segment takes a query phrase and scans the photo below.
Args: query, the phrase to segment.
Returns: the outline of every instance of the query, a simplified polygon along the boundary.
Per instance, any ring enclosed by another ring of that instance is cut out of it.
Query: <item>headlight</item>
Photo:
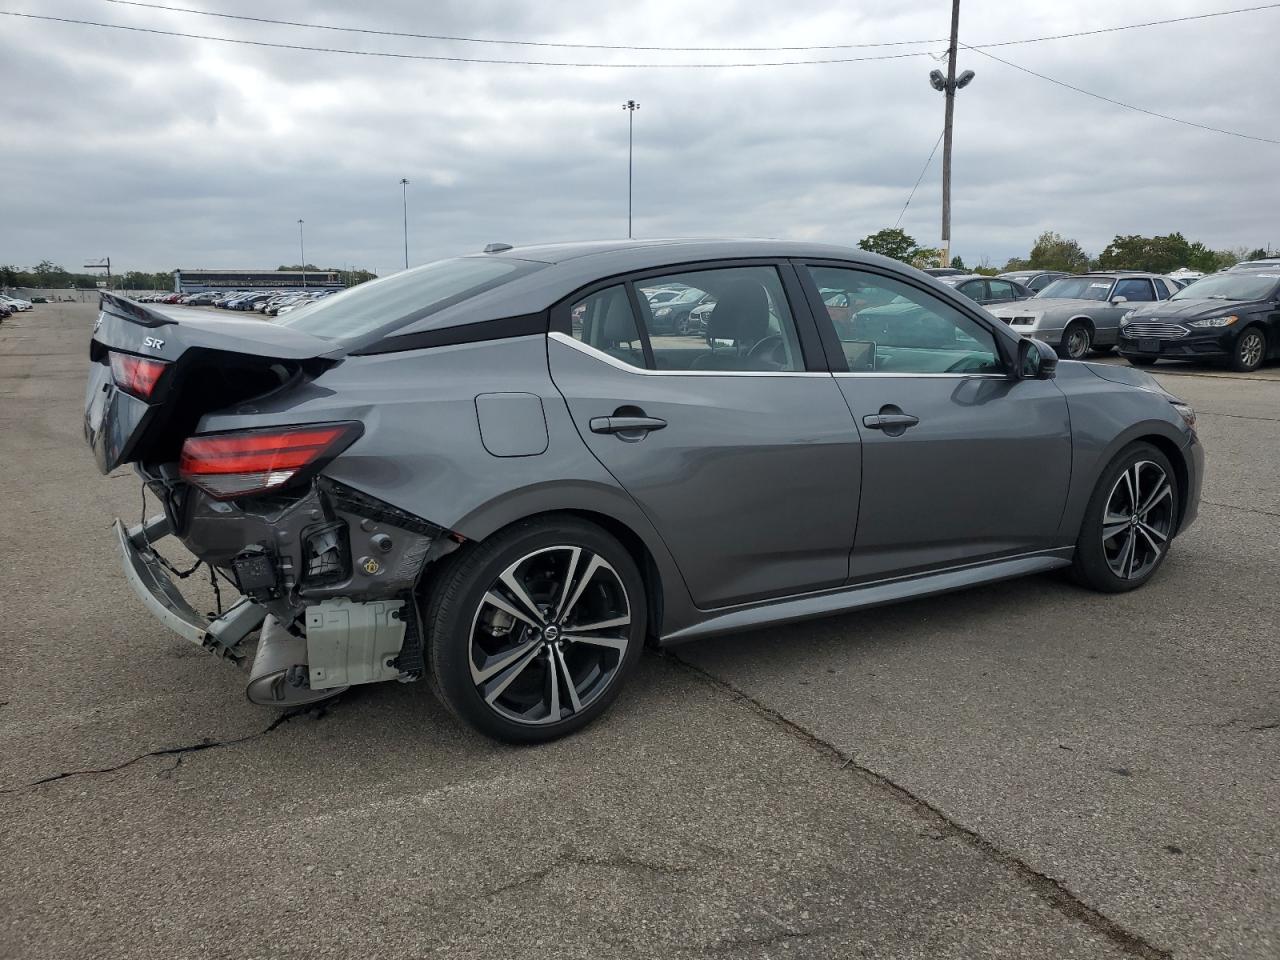
[[[1212,317],[1188,322],[1188,326],[1195,328],[1214,328],[1225,327],[1234,324],[1239,318],[1235,315],[1227,315],[1229,316]]]
[[[671,313],[671,308],[663,306],[657,309],[654,313],[654,317],[660,317],[665,316]]]
[[[1188,428],[1194,431],[1196,427],[1196,415],[1194,410],[1190,405],[1179,402],[1173,402],[1172,404],[1184,421]]]
[[[1120,325],[1125,326],[1129,324],[1136,310],[1129,310],[1120,318]]]

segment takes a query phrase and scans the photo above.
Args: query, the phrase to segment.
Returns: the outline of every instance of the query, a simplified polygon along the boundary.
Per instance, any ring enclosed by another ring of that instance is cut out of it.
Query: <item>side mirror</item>
[[[1016,379],[1048,380],[1055,378],[1058,359],[1056,351],[1048,344],[1035,338],[1024,338],[1019,341],[1016,372]]]
[[[1128,298],[1124,296],[1116,296],[1111,301],[1112,305],[1117,305],[1128,302]]]

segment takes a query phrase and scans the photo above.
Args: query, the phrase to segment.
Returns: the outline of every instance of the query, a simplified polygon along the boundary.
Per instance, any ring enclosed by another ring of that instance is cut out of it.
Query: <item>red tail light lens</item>
[[[167,361],[130,355],[112,351],[109,356],[113,379],[119,389],[144,401],[150,399],[169,364]]]
[[[228,499],[264,493],[290,483],[331,459],[352,443],[362,432],[358,423],[308,425],[195,436],[185,440],[180,459],[180,476],[218,499]]]

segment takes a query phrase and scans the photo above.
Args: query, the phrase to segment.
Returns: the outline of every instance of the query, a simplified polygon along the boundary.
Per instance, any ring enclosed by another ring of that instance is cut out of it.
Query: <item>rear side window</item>
[[[382,330],[386,332],[429,315],[543,266],[533,262],[489,257],[466,257],[440,261],[400,272],[387,277],[365,283],[278,318],[276,322],[327,339],[353,339]]]
[[[570,311],[571,335],[582,343],[634,366],[643,368],[645,364],[641,337],[625,286],[617,285],[597,292],[574,304]]]
[[[794,322],[777,270],[769,265],[693,271],[638,281],[635,285],[644,325],[648,332],[655,367],[660,370],[777,372],[803,370],[803,362]],[[672,287],[683,291],[677,298],[656,303],[655,293]]]
[[[1126,278],[1118,280],[1111,298],[1124,297],[1129,301],[1142,302],[1148,302],[1156,300],[1151,281],[1144,278]]]

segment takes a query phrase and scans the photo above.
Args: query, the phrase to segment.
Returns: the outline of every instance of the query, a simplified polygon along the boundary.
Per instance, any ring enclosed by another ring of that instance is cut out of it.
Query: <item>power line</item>
[[[139,33],[267,48],[421,61],[553,67],[623,69],[719,69],[822,65],[909,58],[929,55],[924,51],[837,58],[751,62],[695,63],[618,63],[549,61],[499,59],[357,50],[224,37],[78,19],[0,10],[1,15],[41,21],[83,25]]]
[[[939,146],[941,144],[945,130],[940,133],[916,181],[911,190],[899,216],[895,222],[894,228],[899,227],[909,205],[928,170]]]
[[[111,4],[255,23],[381,36],[454,42],[555,48],[660,52],[790,52],[869,48],[933,44],[947,42],[948,38],[788,46],[654,46],[615,44],[560,42],[471,37],[456,35],[415,33],[369,28],[321,24],[218,12],[136,0],[105,0]],[[1097,35],[1142,28],[1201,20],[1280,8],[1280,3],[1270,3],[1255,6],[1051,35],[978,44],[973,46],[991,48]]]
[[[981,49],[962,44],[965,48],[990,59],[1022,72],[1089,97],[1147,115],[1203,130],[1258,142],[1280,145],[1280,140],[1261,137],[1191,121],[1131,104],[1087,90],[1035,71],[987,52]]]

